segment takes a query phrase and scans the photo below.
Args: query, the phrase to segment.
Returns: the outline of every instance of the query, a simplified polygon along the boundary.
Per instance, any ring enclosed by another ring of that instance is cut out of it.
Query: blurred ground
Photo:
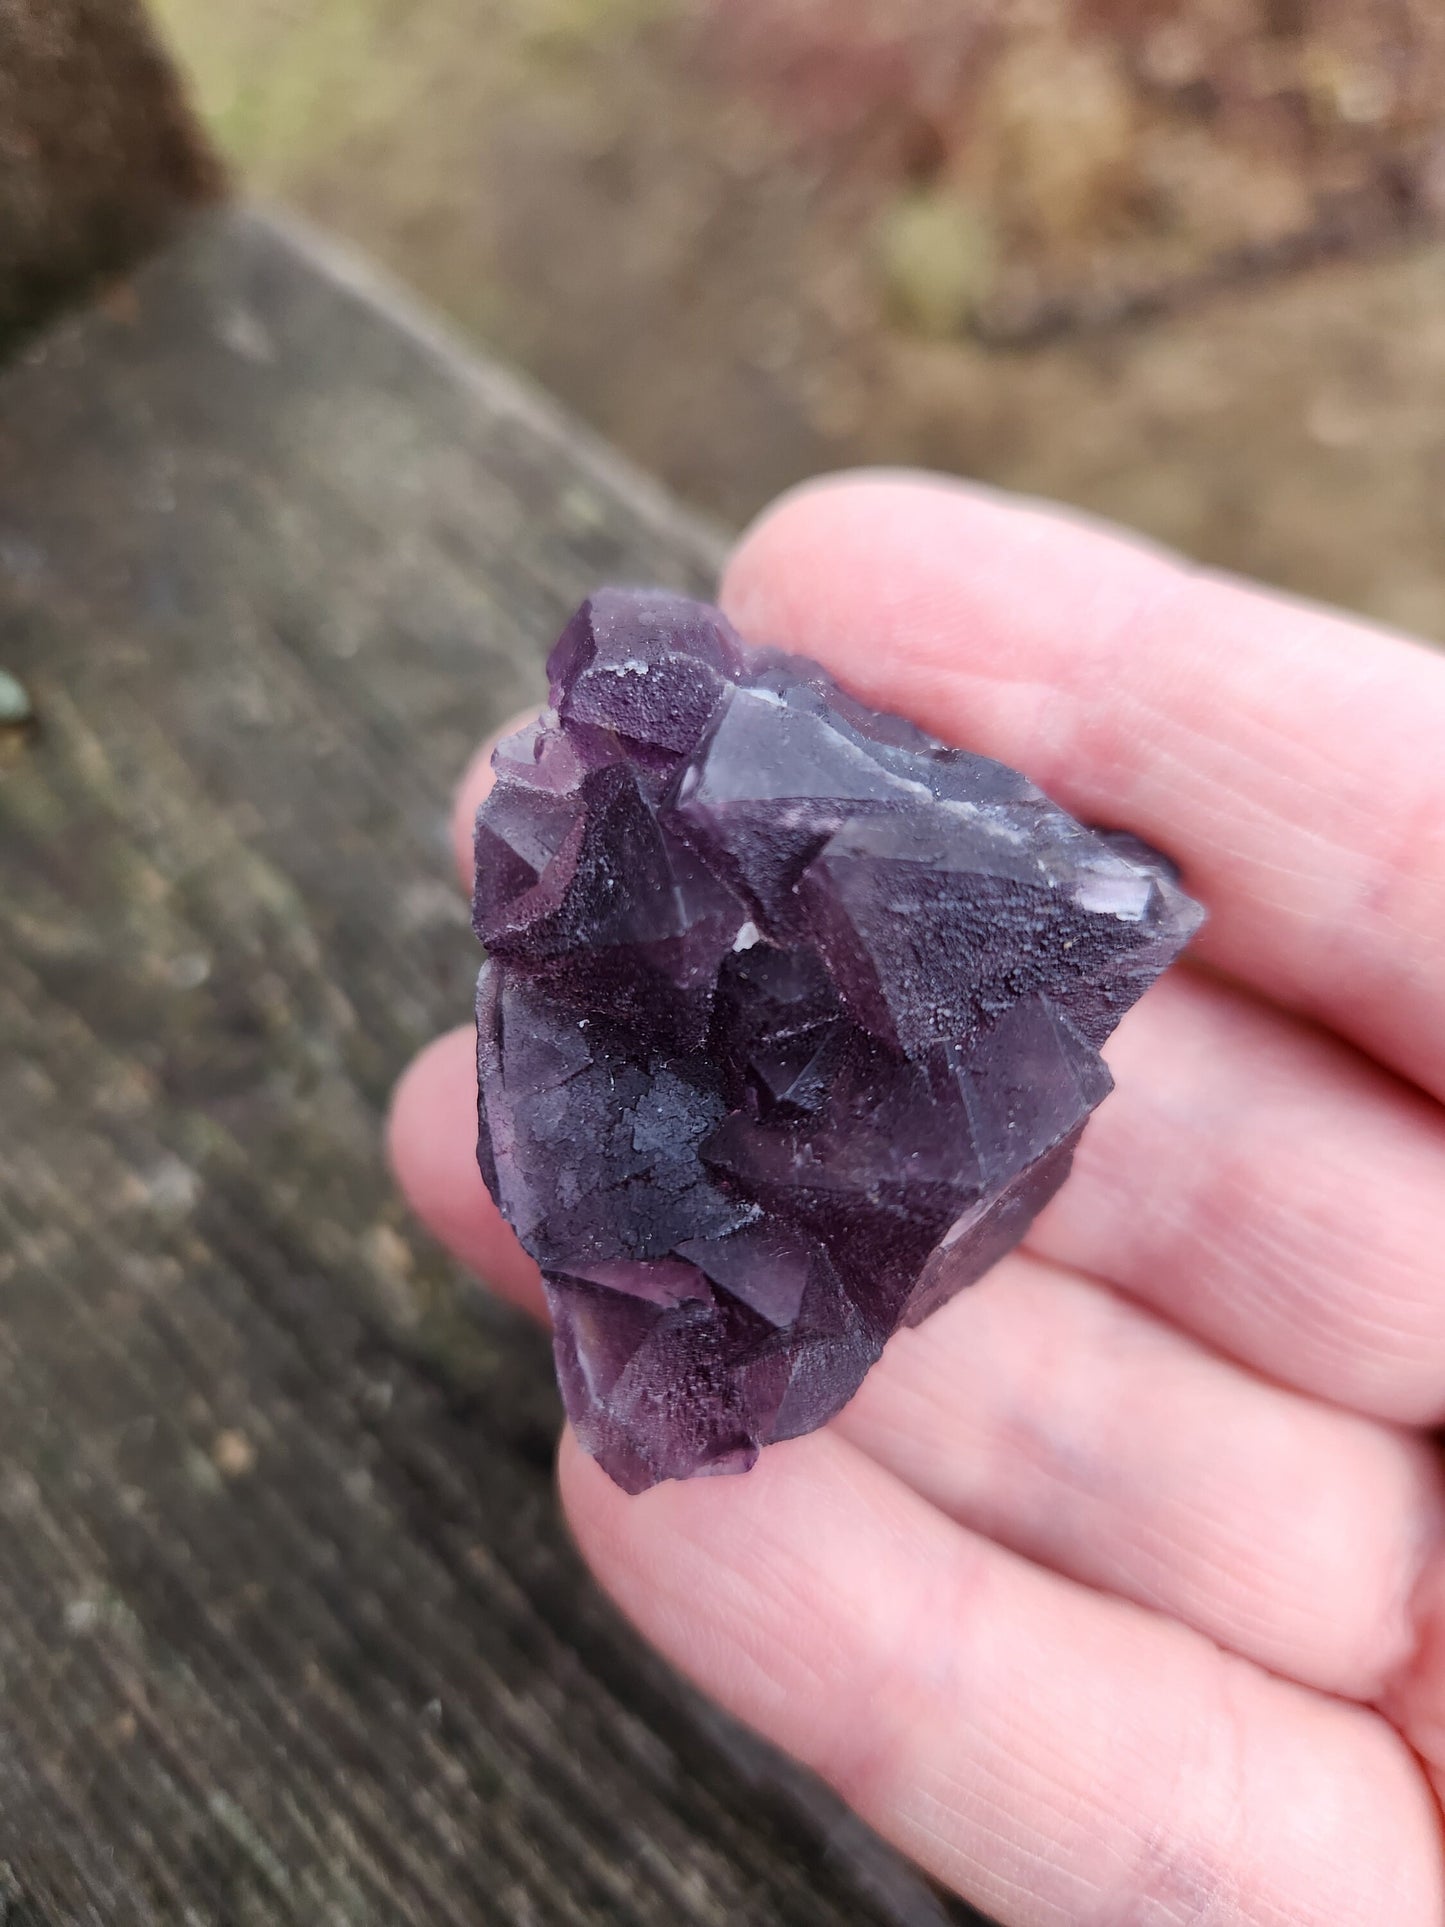
[[[1445,17],[1431,0],[256,0],[153,0],[219,137],[251,182],[351,237],[548,386],[686,496],[738,522],[794,478],[844,461],[924,462],[1060,498],[1129,522],[1193,553],[1445,638]]]

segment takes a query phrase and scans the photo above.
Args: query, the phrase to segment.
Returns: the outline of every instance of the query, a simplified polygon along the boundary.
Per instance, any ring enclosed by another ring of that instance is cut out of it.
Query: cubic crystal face
[[[581,607],[549,658],[552,708],[496,750],[496,786],[478,815],[474,927],[489,953],[478,988],[479,1162],[494,1199],[544,1273],[564,1403],[582,1444],[623,1488],[751,1466],[761,1446],[817,1428],[845,1405],[895,1329],[919,1321],[1011,1249],[1064,1179],[1083,1123],[1112,1086],[1097,1049],[1203,920],[1164,860],[1131,839],[1086,830],[1019,774],[861,706],[810,661],[745,647],[717,610],[665,592],[604,590]]]

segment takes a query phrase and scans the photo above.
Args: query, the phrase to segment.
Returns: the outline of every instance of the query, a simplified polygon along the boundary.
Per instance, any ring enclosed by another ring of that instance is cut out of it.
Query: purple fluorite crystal
[[[751,1465],[761,1445],[815,1429],[845,1404],[893,1331],[924,1317],[1013,1246],[1065,1177],[1083,1122],[1112,1086],[1097,1050],[1122,1015],[1181,949],[1202,918],[1162,860],[1134,841],[1085,830],[1019,774],[861,706],[807,660],[745,649],[719,612],[667,593],[602,591],[579,610],[549,659],[553,708],[497,749],[496,786],[478,816],[475,928],[490,953],[477,990],[481,1168],[494,1198],[545,1275],[563,1399],[581,1441],[623,1488]]]

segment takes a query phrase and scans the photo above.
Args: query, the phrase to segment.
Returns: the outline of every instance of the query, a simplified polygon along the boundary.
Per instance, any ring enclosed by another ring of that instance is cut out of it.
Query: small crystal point
[[[1180,951],[1203,920],[1169,862],[1129,836],[1085,830],[1019,774],[863,707],[807,660],[746,648],[716,609],[667,592],[604,590],[581,606],[549,659],[552,708],[497,749],[495,786],[478,815],[475,929],[490,951],[478,986],[479,1162],[492,1195],[545,1275],[563,1400],[582,1445],[630,1492],[666,1479],[748,1468],[762,1445],[819,1427],[847,1402],[895,1329],[921,1320],[1012,1248],[1065,1178],[1081,1128],[1112,1085],[1097,1051],[1125,1012]]]

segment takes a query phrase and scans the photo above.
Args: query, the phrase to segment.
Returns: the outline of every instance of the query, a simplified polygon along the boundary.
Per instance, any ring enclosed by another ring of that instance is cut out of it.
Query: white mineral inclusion
[[[1081,908],[1089,912],[1135,922],[1141,920],[1147,911],[1154,886],[1154,878],[1142,872],[1117,869],[1105,874],[1083,874],[1074,887],[1074,898]]]

